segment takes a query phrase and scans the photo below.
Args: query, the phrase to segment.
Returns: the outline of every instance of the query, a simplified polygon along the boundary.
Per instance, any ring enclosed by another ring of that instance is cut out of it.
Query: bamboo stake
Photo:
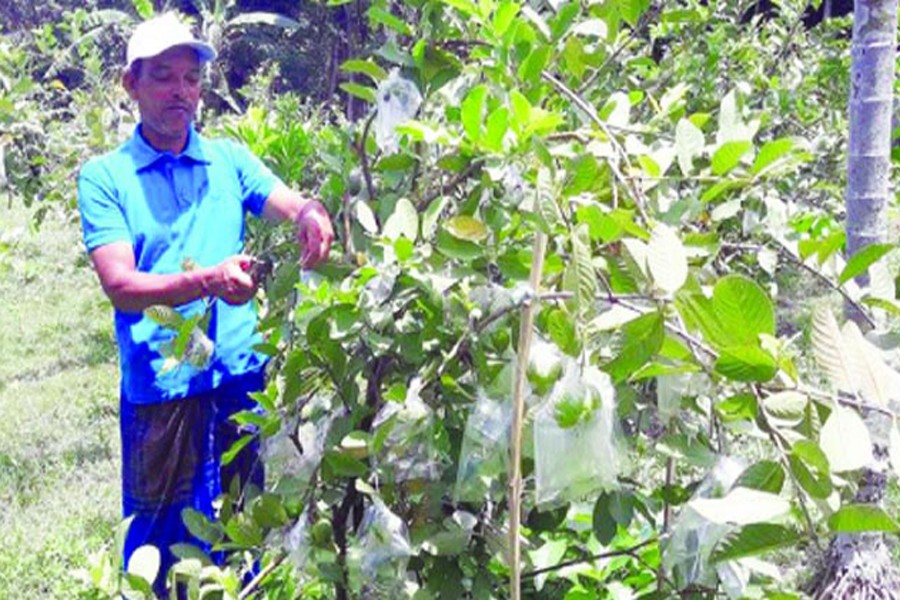
[[[510,446],[511,468],[509,479],[509,499],[510,521],[509,536],[510,600],[521,600],[521,551],[520,542],[522,477],[521,462],[523,439],[523,426],[525,415],[525,384],[533,332],[534,310],[542,274],[546,241],[546,234],[542,231],[538,231],[534,241],[532,262],[530,276],[530,286],[536,297],[523,305],[520,326],[515,380],[513,394],[514,405]]]

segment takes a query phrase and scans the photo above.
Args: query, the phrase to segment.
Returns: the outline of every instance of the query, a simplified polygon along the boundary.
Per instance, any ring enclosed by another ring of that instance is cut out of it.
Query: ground
[[[105,547],[120,516],[117,368],[111,309],[87,263],[72,216],[50,213],[38,232],[29,227],[30,212],[0,196],[0,413],[0,520],[3,542],[0,546],[0,598],[74,598],[82,587],[74,573],[87,564],[87,555]]]

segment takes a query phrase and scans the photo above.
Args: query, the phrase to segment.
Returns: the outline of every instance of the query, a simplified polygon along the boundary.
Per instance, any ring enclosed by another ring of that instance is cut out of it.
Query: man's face
[[[193,119],[199,102],[201,87],[201,66],[195,51],[191,47],[174,47],[155,57],[143,60],[137,75],[130,71],[125,74],[123,82],[131,98],[137,102],[141,117],[143,134],[156,149],[180,152],[185,145],[188,128]]]

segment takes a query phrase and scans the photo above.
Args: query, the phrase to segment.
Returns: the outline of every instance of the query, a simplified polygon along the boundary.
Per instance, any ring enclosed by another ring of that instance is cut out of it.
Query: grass
[[[118,413],[118,370],[111,309],[83,255],[77,223],[51,212],[37,232],[29,227],[29,212],[0,198],[0,381],[0,504],[0,531],[4,532],[0,552],[0,598],[75,598],[82,587],[74,572],[87,565],[87,555],[104,547],[120,517]]]

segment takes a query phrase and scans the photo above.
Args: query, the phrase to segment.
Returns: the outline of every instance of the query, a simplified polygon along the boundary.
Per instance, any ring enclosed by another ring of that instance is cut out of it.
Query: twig
[[[374,200],[375,196],[375,191],[370,172],[368,162],[366,151],[366,142],[370,128],[377,114],[374,110],[364,124],[362,135],[357,144],[354,145],[360,159],[360,164],[363,174],[369,200]]]
[[[530,579],[546,573],[555,571],[586,562],[593,562],[599,560],[621,556],[631,556],[637,559],[640,559],[636,554],[638,550],[658,542],[658,538],[651,538],[633,546],[625,549],[615,550],[570,560],[551,566],[533,570],[522,575],[522,579]]]
[[[600,118],[595,109],[575,92],[547,71],[542,71],[541,75],[547,81],[554,85],[562,94],[566,96],[580,109],[587,115],[589,119],[599,127],[607,137],[613,149],[620,157],[629,171],[633,169],[627,154],[618,142],[607,124]],[[633,181],[623,175],[613,161],[606,161],[617,179],[627,188],[631,190],[638,210],[645,222],[650,222],[643,205],[645,201],[644,195],[638,186],[634,185]]]
[[[615,49],[593,73],[582,84],[577,91],[579,95],[585,93],[591,85],[593,85],[600,76],[606,69],[630,43],[635,33],[635,29],[630,29],[627,36],[620,46]]]
[[[437,189],[423,198],[417,203],[416,207],[419,212],[423,211],[438,197],[446,194],[448,190],[452,190],[465,181],[476,169],[480,168],[480,162],[476,161],[472,161],[465,169],[456,175],[446,184],[439,185]]]
[[[250,597],[256,590],[259,586],[274,570],[278,568],[287,557],[287,553],[282,552],[278,555],[263,569],[240,591],[238,598],[240,600],[244,600]]]
[[[521,467],[525,410],[525,393],[527,368],[533,331],[533,325],[535,304],[529,302],[524,305],[519,332],[519,344],[513,395],[514,404],[510,447],[509,506],[510,517],[509,540],[510,551],[509,566],[511,574],[510,589],[510,600],[521,600],[521,549],[520,544],[522,473]],[[538,229],[534,242],[530,279],[531,288],[537,292],[540,285],[546,242],[546,234]]]

